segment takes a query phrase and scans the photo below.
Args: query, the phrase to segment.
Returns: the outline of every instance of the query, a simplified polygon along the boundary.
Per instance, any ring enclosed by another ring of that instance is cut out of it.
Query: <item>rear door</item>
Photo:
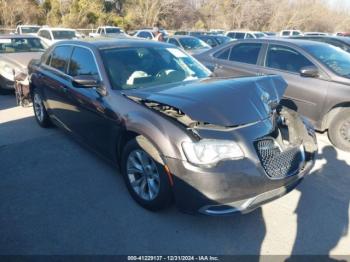
[[[326,96],[328,86],[328,82],[324,80],[326,77],[320,68],[320,76],[316,78],[304,77],[300,75],[300,69],[307,66],[318,66],[300,50],[286,45],[278,44],[269,44],[264,62],[265,67],[262,70],[263,73],[280,75],[288,82],[288,87],[285,94],[285,98],[291,99],[293,103],[288,105],[307,117],[313,122],[320,120],[320,112]]]
[[[224,77],[235,76],[235,77],[244,76],[254,76],[260,74],[260,68],[257,64],[261,55],[261,52],[263,45],[262,43],[250,42],[243,42],[236,44],[229,48],[220,51],[213,56],[213,63],[215,66],[215,71],[216,75]]]
[[[41,81],[44,86],[43,90],[46,101],[51,112],[57,120],[63,124],[68,113],[72,109],[66,100],[66,96],[67,88],[71,81],[69,77],[66,73],[68,67],[68,63],[72,52],[72,47],[68,45],[64,45],[62,46],[57,46],[51,53],[46,65],[42,65],[45,69],[41,76]]]

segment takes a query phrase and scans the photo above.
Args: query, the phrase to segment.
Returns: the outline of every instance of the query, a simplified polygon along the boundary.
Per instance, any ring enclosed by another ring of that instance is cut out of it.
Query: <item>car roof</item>
[[[175,35],[168,37],[171,38],[180,39],[185,38],[196,38],[198,37],[187,35]]]
[[[286,38],[273,37],[269,38],[249,39],[245,39],[234,41],[235,42],[230,42],[230,44],[240,42],[240,43],[244,42],[259,43],[264,43],[283,44],[287,44],[297,46],[302,48],[308,46],[312,45],[313,46],[328,46],[328,44],[311,40],[298,39]]]
[[[38,38],[38,37],[33,35],[29,35],[25,34],[27,35],[15,34],[7,34],[3,35],[0,35],[0,39],[6,39],[11,38],[15,39],[19,38],[17,39],[22,38]]]
[[[339,36],[322,35],[309,35],[305,36],[298,36],[290,38],[292,39],[298,39],[309,38],[307,39],[314,38],[316,39],[325,38],[338,40],[344,42],[348,44],[350,44],[350,38]]]
[[[73,40],[61,41],[54,45],[56,46],[63,45],[75,45],[89,47],[94,47],[101,50],[106,49],[116,48],[137,47],[144,47],[148,48],[153,47],[170,47],[174,48],[174,46],[173,45],[162,42],[133,38],[117,39],[109,39],[101,38],[99,39],[77,40]]]
[[[43,27],[38,31],[44,30],[59,31],[76,31],[75,29],[67,28],[51,27]]]

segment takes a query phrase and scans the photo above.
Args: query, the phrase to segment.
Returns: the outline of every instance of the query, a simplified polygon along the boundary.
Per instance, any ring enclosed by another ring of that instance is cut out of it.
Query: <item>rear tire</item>
[[[128,142],[124,148],[122,155],[121,168],[124,179],[129,192],[135,201],[144,208],[153,211],[155,211],[164,209],[170,205],[172,200],[172,192],[168,176],[165,170],[164,163],[157,149],[143,136],[139,136]]]
[[[350,152],[350,108],[346,108],[346,109],[340,111],[333,119],[330,124],[328,131],[328,135],[330,140],[334,146],[342,150]]]
[[[39,125],[44,128],[50,127],[52,124],[47,112],[47,111],[44,105],[41,95],[37,90],[38,89],[34,89],[33,92],[33,108],[36,120]]]

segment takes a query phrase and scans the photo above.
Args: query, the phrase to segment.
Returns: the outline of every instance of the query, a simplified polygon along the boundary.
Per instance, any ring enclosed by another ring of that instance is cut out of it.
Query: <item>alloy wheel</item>
[[[160,186],[160,177],[158,172],[157,167],[154,161],[147,153],[142,150],[137,150],[131,151],[127,159],[127,172],[128,178],[132,188],[139,197],[146,201],[150,201],[154,200],[157,196],[159,192]]]
[[[44,118],[44,109],[43,105],[42,100],[39,94],[35,93],[34,96],[33,102],[35,114],[39,122],[43,122]]]

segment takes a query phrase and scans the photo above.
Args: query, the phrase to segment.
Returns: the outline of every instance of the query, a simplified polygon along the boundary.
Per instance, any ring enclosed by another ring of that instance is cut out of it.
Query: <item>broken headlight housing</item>
[[[245,156],[243,152],[237,143],[232,141],[226,140],[218,140],[204,139],[197,142],[184,142],[182,145],[185,154],[189,162],[193,164],[198,165],[211,166],[216,164],[220,161],[228,159],[236,160],[237,159],[241,159]]]

